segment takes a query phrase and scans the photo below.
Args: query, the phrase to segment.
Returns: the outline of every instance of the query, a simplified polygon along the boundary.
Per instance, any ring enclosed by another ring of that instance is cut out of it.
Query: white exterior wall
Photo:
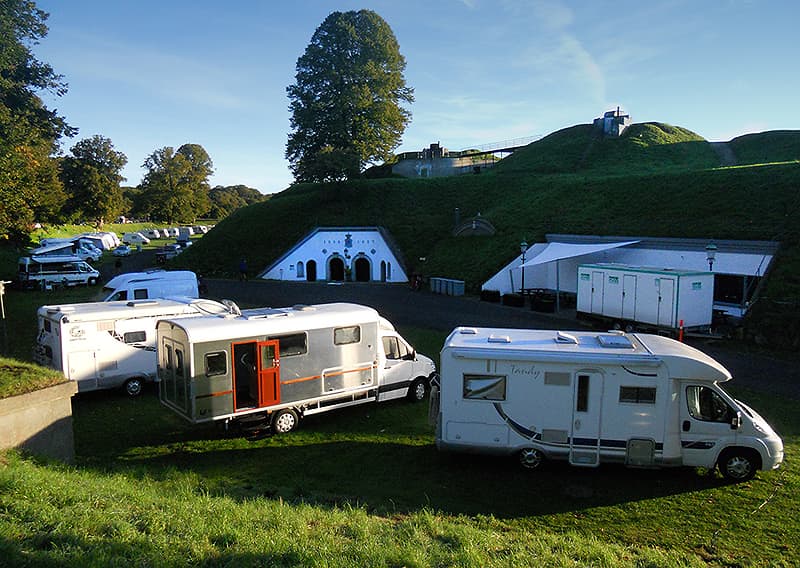
[[[316,281],[331,280],[329,273],[330,261],[335,258],[342,259],[346,268],[351,268],[352,280],[356,279],[356,262],[360,259],[365,259],[370,264],[370,281],[381,281],[397,283],[407,282],[408,278],[400,263],[378,230],[369,230],[338,229],[317,231],[299,243],[286,255],[259,276],[264,279],[296,281],[304,281],[308,279],[308,262],[313,261],[316,265]]]

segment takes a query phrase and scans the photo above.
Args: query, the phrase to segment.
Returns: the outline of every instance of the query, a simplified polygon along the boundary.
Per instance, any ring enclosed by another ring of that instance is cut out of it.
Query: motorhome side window
[[[506,400],[506,376],[477,375],[465,374],[463,377],[463,399],[501,401]]]
[[[396,337],[383,337],[383,343],[384,351],[387,359],[392,360],[397,360],[406,358],[411,353],[407,345]]]
[[[49,332],[47,333],[51,332],[51,324],[50,320],[44,319],[43,322],[43,327],[44,331]]]
[[[205,374],[208,376],[223,375],[227,373],[227,361],[225,352],[216,352],[205,354]]]
[[[170,371],[173,367],[173,362],[172,364],[173,359],[172,354],[172,347],[166,344],[165,349],[165,357],[166,369],[170,369]]]
[[[651,387],[621,386],[619,390],[619,403],[655,404],[656,396],[656,387]]]
[[[360,326],[348,326],[350,327],[336,328],[334,330],[334,345],[342,345],[356,343],[360,342],[361,337]]]
[[[126,344],[142,343],[146,341],[146,331],[137,331],[135,332],[127,332],[123,334],[123,339]]]
[[[297,333],[299,334],[294,334],[276,337],[270,337],[271,340],[278,340],[279,344],[279,354],[280,358],[302,355],[307,353],[307,341],[305,333]]]
[[[691,416],[698,420],[716,422],[729,422],[733,416],[733,411],[719,394],[712,389],[706,386],[688,386],[686,389],[688,410]]]
[[[184,376],[184,361],[183,352],[177,348],[175,351],[176,366],[175,368],[177,376]]]
[[[147,299],[148,297],[148,293],[147,289],[135,289],[134,292],[134,299]]]
[[[576,405],[576,411],[581,412],[588,412],[589,388],[589,375],[579,375],[578,378]]]

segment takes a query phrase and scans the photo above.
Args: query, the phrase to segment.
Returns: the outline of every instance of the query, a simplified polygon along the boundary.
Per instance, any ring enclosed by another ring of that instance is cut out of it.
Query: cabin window
[[[123,334],[123,339],[126,344],[142,343],[146,341],[146,331],[136,331],[134,332],[127,332]]]
[[[730,422],[734,415],[733,411],[719,394],[709,387],[705,386],[688,386],[686,390],[687,402],[689,414],[697,420],[715,422]]]
[[[412,352],[406,343],[395,337],[390,337],[382,337],[385,356],[389,360],[395,360],[408,359]]]
[[[279,354],[280,358],[302,355],[307,353],[307,339],[305,333],[295,334],[268,338],[270,339],[279,341]]]
[[[176,368],[175,366],[176,372],[176,376],[180,377],[184,377],[184,361],[183,352],[178,349],[175,350]]]
[[[564,372],[556,372],[546,371],[544,375],[544,385],[550,385],[569,386],[571,377],[570,373]]]
[[[619,390],[619,403],[655,404],[656,398],[656,387],[651,387],[621,386]]]
[[[356,343],[360,342],[361,337],[360,326],[349,326],[351,327],[335,328],[334,331],[334,345],[342,345]]]
[[[173,368],[172,357],[172,348],[170,345],[166,345],[165,348],[165,368],[170,370]]]
[[[579,375],[578,378],[576,405],[576,411],[581,412],[588,412],[589,388],[589,381],[590,377],[587,375]]]
[[[463,399],[481,400],[502,401],[506,400],[506,382],[507,378],[504,376],[470,375],[465,374],[463,377]]]
[[[134,299],[147,299],[148,297],[148,293],[147,289],[135,289],[134,292]]]
[[[205,354],[205,373],[207,376],[224,375],[227,373],[227,361],[225,351],[217,352]]]

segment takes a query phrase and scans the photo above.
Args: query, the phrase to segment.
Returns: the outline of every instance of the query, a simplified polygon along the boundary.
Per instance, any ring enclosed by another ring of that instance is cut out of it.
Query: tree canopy
[[[295,83],[287,88],[290,105],[292,131],[287,139],[286,154],[296,181],[337,181],[357,177],[370,162],[388,159],[398,145],[411,116],[400,104],[413,102],[413,89],[407,86],[403,74],[406,64],[390,26],[375,12],[368,10],[331,13],[317,29],[304,53],[297,61]]]
[[[62,76],[55,73],[51,66],[36,59],[30,48],[47,35],[48,29],[45,23],[48,15],[29,0],[1,0],[0,5],[0,238],[9,238],[21,241],[27,239],[28,230],[36,218],[45,220],[57,215],[66,197],[57,175],[57,166],[50,156],[57,148],[57,141],[63,135],[71,136],[75,132],[56,111],[47,108],[37,93],[47,91],[59,96],[66,92],[67,86]]]

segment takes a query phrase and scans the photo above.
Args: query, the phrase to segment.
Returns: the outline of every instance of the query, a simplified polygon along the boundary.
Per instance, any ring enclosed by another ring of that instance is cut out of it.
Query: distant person
[[[116,259],[114,266],[115,270],[115,274],[120,274],[122,271],[122,262],[120,259]]]
[[[247,276],[248,267],[247,266],[247,259],[243,256],[239,264],[239,273],[240,281],[247,281],[248,277]]]

